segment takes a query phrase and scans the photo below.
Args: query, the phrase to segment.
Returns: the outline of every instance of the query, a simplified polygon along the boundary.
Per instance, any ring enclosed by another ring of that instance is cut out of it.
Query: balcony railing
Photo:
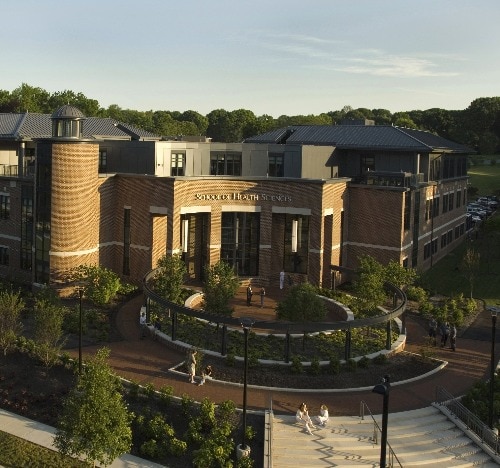
[[[16,165],[12,165],[0,164],[0,176],[12,176],[17,177],[18,175],[18,166]]]

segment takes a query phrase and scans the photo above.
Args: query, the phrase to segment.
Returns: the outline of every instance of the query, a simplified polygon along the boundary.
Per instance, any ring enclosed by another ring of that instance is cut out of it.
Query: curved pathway
[[[106,344],[110,349],[110,364],[120,376],[141,384],[151,383],[157,387],[172,386],[176,396],[187,394],[198,401],[206,397],[217,403],[230,399],[238,406],[242,406],[243,393],[241,387],[212,381],[201,387],[188,383],[187,376],[171,373],[167,370],[185,359],[184,353],[174,351],[151,338],[140,339],[139,313],[144,297],[138,296],[122,307],[116,317],[117,326],[124,340]],[[392,387],[389,399],[389,412],[396,412],[427,407],[434,401],[436,387],[440,386],[457,396],[463,394],[479,379],[488,378],[491,354],[491,331],[484,324],[491,320],[489,311],[483,311],[465,333],[457,338],[457,351],[435,347],[435,356],[449,362],[443,370],[423,379]],[[258,410],[268,409],[271,404],[275,412],[294,413],[301,402],[305,401],[314,413],[323,402],[329,407],[332,415],[359,415],[360,400],[366,401],[373,414],[382,412],[382,397],[369,391],[327,393],[310,391],[304,392],[291,392],[249,388],[247,394],[247,408]],[[236,313],[243,316],[273,312],[277,300],[282,297],[284,291],[267,288],[264,311],[257,303],[247,308],[244,297],[245,291],[241,288],[236,298]],[[427,331],[408,314],[406,322],[408,336],[406,350],[418,354],[427,337]],[[97,347],[84,347],[83,354],[93,354]],[[374,376],[373,386],[378,383],[378,376]],[[71,350],[69,354],[77,355],[78,350]]]

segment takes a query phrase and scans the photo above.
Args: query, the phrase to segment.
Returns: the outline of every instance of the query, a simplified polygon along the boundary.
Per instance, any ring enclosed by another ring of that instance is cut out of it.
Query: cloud
[[[284,34],[268,34],[259,45],[270,50],[280,53],[282,59],[290,59],[299,58],[303,60],[300,65],[305,67],[346,73],[378,76],[408,78],[423,77],[446,77],[457,76],[459,73],[442,68],[450,61],[460,61],[460,57],[432,52],[417,52],[406,54],[393,54],[381,49],[354,49],[344,41],[332,40],[311,36]]]

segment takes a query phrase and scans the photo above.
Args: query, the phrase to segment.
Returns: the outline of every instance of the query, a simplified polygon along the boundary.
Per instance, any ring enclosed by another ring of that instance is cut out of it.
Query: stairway
[[[378,467],[380,459],[380,445],[373,442],[374,428],[373,420],[369,416],[362,420],[358,417],[331,417],[326,426],[315,430],[312,435],[307,434],[303,427],[295,422],[295,415],[273,415],[271,454],[273,468],[299,467],[303,468],[314,467],[343,466],[352,468],[359,467]],[[431,406],[423,409],[390,414],[388,421],[388,441],[403,467],[450,467],[457,468],[477,466],[488,468],[500,466],[437,409]],[[376,415],[375,419],[381,428],[381,415]],[[399,465],[394,460],[394,467]]]

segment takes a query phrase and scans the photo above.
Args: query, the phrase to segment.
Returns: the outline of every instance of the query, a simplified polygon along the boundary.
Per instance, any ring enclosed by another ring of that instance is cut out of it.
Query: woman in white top
[[[302,403],[297,411],[296,416],[296,421],[305,425],[305,426],[307,433],[312,435],[311,429],[316,429],[316,428],[312,422],[311,418],[309,417],[307,407],[305,403]]]
[[[328,409],[326,405],[322,404],[320,407],[320,412],[319,416],[316,417],[319,425],[321,426],[325,426],[326,422],[328,421],[329,417]]]

